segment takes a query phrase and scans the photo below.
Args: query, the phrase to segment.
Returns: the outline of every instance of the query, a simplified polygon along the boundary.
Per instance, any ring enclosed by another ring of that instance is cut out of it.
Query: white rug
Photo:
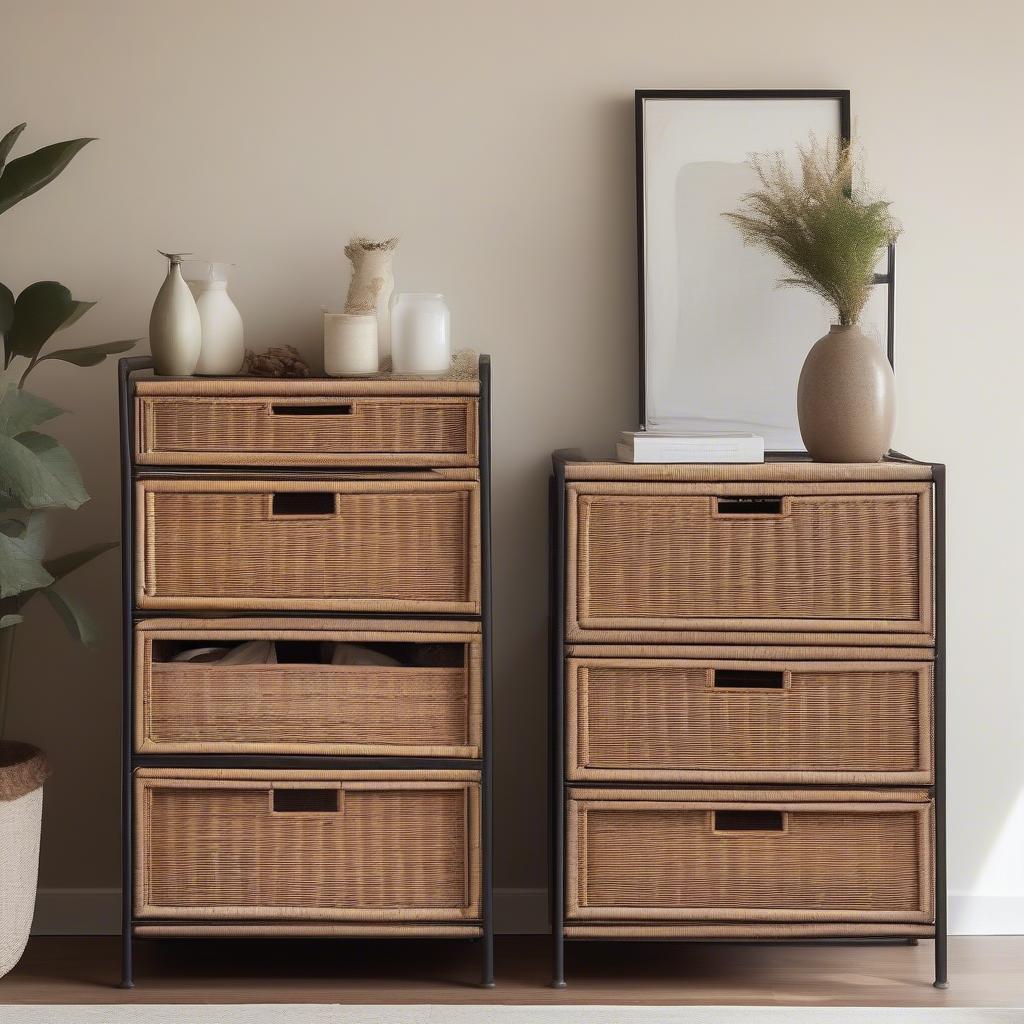
[[[354,1006],[303,1004],[205,1005],[92,1005],[0,1007],[0,1020],[5,1024],[1024,1024],[1024,1009],[711,1007],[545,1006],[465,1005]]]

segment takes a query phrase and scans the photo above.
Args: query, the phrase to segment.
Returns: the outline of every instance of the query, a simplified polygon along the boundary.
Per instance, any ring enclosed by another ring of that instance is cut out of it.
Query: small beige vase
[[[842,326],[836,325],[810,349],[800,374],[797,398],[798,419],[804,446],[816,462],[877,463],[889,450],[894,431],[896,414],[895,381],[892,369],[879,345],[866,336],[856,325]]]
[[[26,744],[9,741],[0,743],[0,978],[8,973],[18,962],[27,944],[35,908],[43,796],[43,783],[48,773],[46,758],[38,749]]]

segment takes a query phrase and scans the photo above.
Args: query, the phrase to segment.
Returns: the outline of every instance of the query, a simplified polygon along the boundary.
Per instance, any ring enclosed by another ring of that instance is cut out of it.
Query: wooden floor
[[[503,936],[496,941],[497,987],[488,991],[477,987],[479,947],[474,943],[441,941],[181,940],[137,942],[136,988],[119,989],[119,940],[111,937],[34,937],[18,967],[0,983],[0,1003],[216,1003],[317,1002],[329,1003],[698,1004],[948,1006],[1024,1006],[1024,937],[955,937],[950,939],[950,988],[942,992],[932,988],[932,942],[922,940],[919,945],[726,945],[654,943],[575,943],[567,948],[567,990],[549,988],[549,940],[542,936]]]

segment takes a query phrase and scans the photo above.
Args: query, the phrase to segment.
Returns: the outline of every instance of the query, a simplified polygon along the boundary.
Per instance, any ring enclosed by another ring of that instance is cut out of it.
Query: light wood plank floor
[[[746,945],[607,943],[568,944],[568,988],[560,992],[549,988],[549,940],[543,936],[503,936],[496,941],[497,988],[488,991],[477,988],[479,956],[476,944],[443,941],[173,940],[137,942],[137,985],[128,992],[115,987],[119,977],[119,941],[112,937],[34,937],[20,965],[0,983],[0,1003],[251,1003],[255,1002],[602,1004],[760,1004],[765,1005],[1024,1006],[1024,937],[955,937],[950,940],[950,989],[941,992],[932,987],[932,942],[922,940],[919,945]]]

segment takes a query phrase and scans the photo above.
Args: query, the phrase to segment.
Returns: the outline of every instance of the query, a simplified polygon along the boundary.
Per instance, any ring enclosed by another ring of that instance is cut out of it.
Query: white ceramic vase
[[[200,262],[192,272],[187,272],[186,282],[193,296],[201,321],[201,350],[195,370],[195,374],[228,376],[238,374],[244,362],[244,330],[241,315],[228,293],[227,264]]]
[[[170,261],[167,276],[158,293],[152,309],[149,332],[151,349],[157,374],[169,376],[190,376],[195,372],[202,349],[202,326],[199,312],[191,291],[181,275],[182,254],[160,253]]]

